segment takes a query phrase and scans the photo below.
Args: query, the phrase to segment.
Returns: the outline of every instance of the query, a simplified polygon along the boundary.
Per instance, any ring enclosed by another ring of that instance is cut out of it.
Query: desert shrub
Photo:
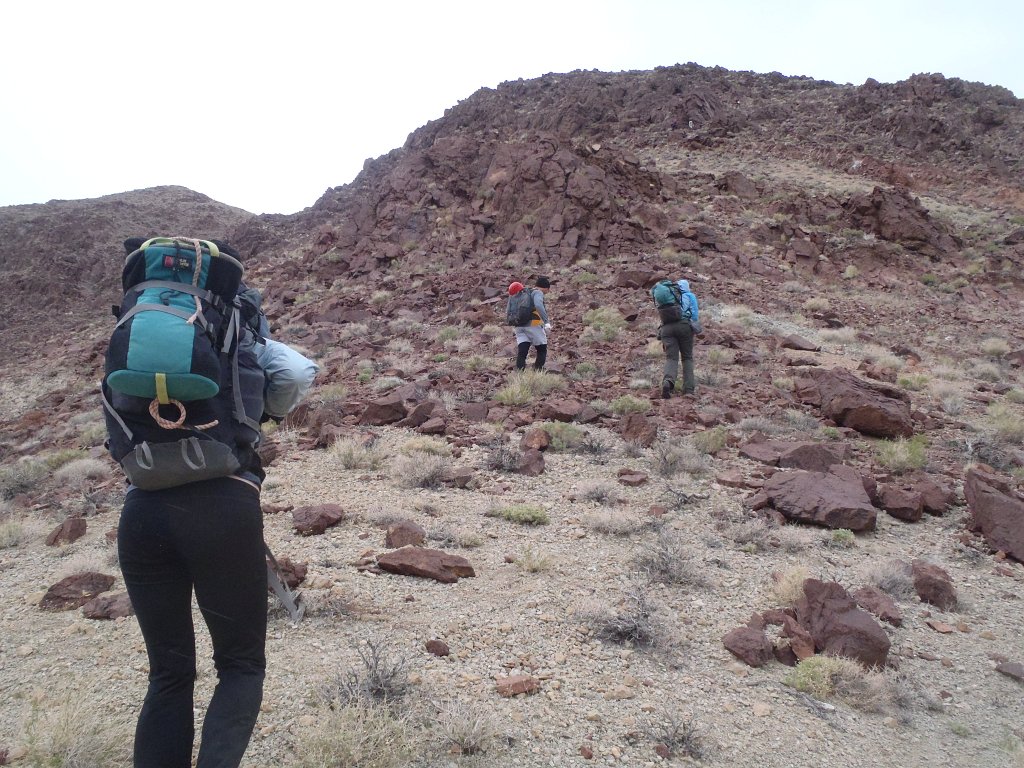
[[[317,394],[321,402],[326,405],[344,401],[348,395],[348,386],[340,383],[334,383],[322,387],[318,390]]]
[[[506,385],[496,393],[495,400],[504,405],[523,405],[529,403],[536,397],[565,386],[565,381],[559,376],[542,371],[528,370],[514,372],[508,377]]]
[[[330,708],[320,712],[316,729],[303,737],[298,746],[300,768],[405,768],[416,753],[415,747],[417,736],[407,717],[397,715],[384,706],[349,704]]]
[[[460,703],[444,705],[436,719],[436,728],[444,742],[444,746],[461,755],[474,755],[486,753],[500,745],[502,735],[493,714],[475,704]]]
[[[438,542],[441,546],[454,546],[468,549],[478,547],[483,544],[483,539],[477,532],[462,528],[451,529],[445,528],[441,528],[428,532],[427,537],[429,540]]]
[[[611,446],[603,440],[597,434],[586,433],[583,437],[574,447],[576,453],[598,457],[603,456],[612,450]]]
[[[613,341],[626,326],[626,322],[618,310],[612,307],[599,307],[585,313],[583,320],[585,325],[600,339],[604,341]]]
[[[898,474],[912,470],[925,468],[927,461],[927,439],[922,435],[917,435],[909,439],[905,438],[898,438],[894,440],[881,440],[875,444],[878,462],[891,471]]]
[[[70,695],[57,704],[34,701],[22,724],[26,766],[44,768],[126,768],[131,765],[131,728],[125,723],[111,720],[108,710],[93,698]]]
[[[615,414],[620,416],[632,413],[645,413],[650,410],[650,403],[648,400],[637,398],[631,395],[623,395],[612,401],[609,405],[610,410]]]
[[[848,529],[836,529],[832,531],[827,540],[827,545],[833,548],[842,549],[847,549],[853,547],[856,542],[856,537],[853,531]]]
[[[612,610],[587,616],[586,621],[598,639],[619,643],[643,647],[652,647],[657,645],[663,640],[663,631],[656,617],[657,611],[649,596],[648,588],[644,584],[636,583],[629,586],[625,591],[619,605]]]
[[[54,479],[70,488],[81,488],[90,481],[107,477],[109,473],[109,465],[105,462],[98,459],[84,458],[69,462],[60,467],[54,474]]]
[[[596,273],[584,271],[577,274],[572,277],[572,282],[582,285],[589,285],[600,281],[600,277]]]
[[[329,450],[330,455],[345,469],[377,470],[382,467],[387,457],[385,452],[372,441],[368,442],[350,438],[342,438],[332,444]]]
[[[732,352],[718,346],[707,349],[705,356],[705,361],[707,365],[713,369],[717,369],[725,365],[729,365],[734,362],[735,356]]]
[[[463,325],[457,325],[453,326],[444,326],[439,329],[437,333],[437,340],[442,343],[445,343],[459,338],[463,336],[467,330],[467,326]]]
[[[772,379],[772,385],[777,389],[784,392],[790,392],[794,389],[795,381],[792,377],[776,377]]]
[[[1024,390],[1019,387],[1015,387],[1004,394],[1004,397],[1007,402],[1017,404],[1024,404]]]
[[[787,409],[783,415],[785,422],[793,429],[797,431],[811,432],[817,430],[820,425],[818,420],[814,415],[795,409]]]
[[[824,297],[812,297],[805,300],[802,305],[803,309],[808,312],[820,312],[830,308],[830,303],[828,299]]]
[[[988,407],[987,415],[992,425],[994,435],[997,441],[1006,444],[1019,444],[1024,442],[1024,418],[1019,411],[1003,403],[995,403]]]
[[[525,525],[547,525],[550,521],[548,514],[544,509],[538,506],[523,504],[491,509],[485,514],[490,517],[499,517],[510,522]]]
[[[87,453],[83,450],[79,449],[64,449],[45,456],[42,460],[50,470],[55,471],[67,464],[73,461],[87,457]]]
[[[451,459],[447,456],[416,452],[412,454],[404,455],[397,457],[392,466],[392,476],[399,485],[406,488],[435,488],[442,485],[451,468]]]
[[[634,565],[637,570],[646,574],[651,581],[673,585],[685,585],[706,586],[707,582],[701,573],[698,565],[694,563],[683,536],[680,532],[667,528],[663,528],[650,546],[642,550],[634,559]]]
[[[561,452],[573,450],[581,443],[586,435],[585,430],[574,424],[562,422],[548,422],[540,425],[540,428],[547,432],[551,440],[548,450],[555,452]]]
[[[771,593],[779,605],[786,606],[794,606],[803,595],[803,584],[811,576],[808,568],[804,566],[796,566],[779,573],[773,574],[773,582],[771,586]]]
[[[970,375],[974,378],[991,383],[999,383],[1004,377],[1004,373],[1002,369],[999,365],[992,363],[977,362],[973,364],[970,371]]]
[[[520,556],[515,559],[516,564],[523,568],[526,572],[533,573],[543,572],[549,570],[552,564],[553,560],[552,556],[540,550],[528,546]]]
[[[370,298],[370,303],[376,306],[380,306],[386,303],[391,298],[392,292],[382,289],[380,290],[374,291]]]
[[[487,469],[501,471],[515,471],[518,467],[522,456],[517,446],[502,438],[496,438],[489,443],[485,461]]]
[[[596,364],[586,361],[575,364],[573,377],[579,379],[588,379],[593,377],[597,370]]]
[[[644,523],[634,517],[615,512],[592,512],[584,515],[583,522],[588,528],[602,534],[618,536],[628,536],[636,534],[644,528]]]
[[[617,503],[620,498],[616,487],[610,483],[598,481],[584,484],[576,495],[578,499],[585,501],[589,501],[604,505],[612,505]]]
[[[801,661],[782,682],[817,699],[825,699],[835,696],[856,709],[867,712],[884,712],[891,706],[893,697],[889,681],[883,673],[868,671],[851,659],[821,655],[816,655]]]
[[[0,523],[0,549],[5,549],[17,547],[26,542],[30,537],[29,531],[25,524],[16,520],[5,520]]]
[[[775,434],[784,431],[782,426],[778,423],[767,417],[761,416],[754,416],[744,418],[736,424],[737,431],[746,434],[756,432],[760,432],[767,435]]]
[[[364,644],[356,648],[359,663],[322,683],[315,691],[317,698],[323,703],[334,706],[357,705],[367,706],[382,705],[393,708],[409,691],[408,661],[405,656],[395,654],[393,647],[385,641],[366,640]]]
[[[842,278],[847,280],[857,278],[860,274],[859,269],[854,265],[848,265],[844,270],[842,274]]]
[[[980,345],[981,352],[988,358],[998,360],[1006,356],[1010,351],[1010,345],[1006,340],[996,337],[990,337],[983,340]]]
[[[706,455],[712,455],[723,449],[727,445],[729,436],[728,430],[720,425],[711,429],[691,434],[689,440],[697,450]]]
[[[431,436],[418,436],[408,440],[400,447],[400,452],[407,455],[419,453],[437,456],[452,456],[452,451],[451,446],[443,439]]]
[[[912,391],[920,391],[926,388],[929,380],[927,376],[922,374],[905,374],[897,378],[897,385],[905,389]]]
[[[890,560],[885,562],[873,564],[867,570],[865,574],[865,580],[898,600],[911,598],[916,594],[910,566],[906,563],[896,560]]]
[[[372,388],[375,391],[387,391],[403,384],[405,382],[402,378],[395,376],[384,376],[373,381]]]
[[[823,329],[817,333],[822,342],[831,343],[839,346],[856,344],[858,339],[856,329],[848,327],[834,329]]]
[[[644,728],[645,735],[657,745],[662,745],[667,752],[668,758],[689,758],[698,762],[706,756],[700,731],[693,718],[684,718],[673,712],[663,712],[658,715],[654,715]]]
[[[33,460],[25,460],[0,468],[0,500],[10,499],[17,495],[31,490],[48,476],[49,470],[45,462]]]
[[[473,354],[465,362],[466,369],[472,371],[483,371],[494,370],[499,367],[499,363],[495,358],[478,354]]]

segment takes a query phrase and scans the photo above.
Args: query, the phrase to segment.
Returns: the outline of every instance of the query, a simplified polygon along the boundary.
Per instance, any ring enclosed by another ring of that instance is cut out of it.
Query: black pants
[[[150,666],[149,685],[135,733],[134,768],[188,768],[191,764],[194,737],[193,690],[196,676],[195,639],[191,602],[193,590],[212,639],[218,681],[203,724],[197,768],[237,768],[249,742],[260,708],[266,662],[267,582],[259,492],[242,481],[226,477],[159,491],[130,490],[124,505],[118,531],[118,554],[127,589],[146,643]]]
[[[528,340],[518,344],[517,349],[516,370],[524,370],[526,366],[526,362],[531,344]],[[542,370],[546,361],[547,345],[536,345],[537,352],[534,367],[535,370]]]

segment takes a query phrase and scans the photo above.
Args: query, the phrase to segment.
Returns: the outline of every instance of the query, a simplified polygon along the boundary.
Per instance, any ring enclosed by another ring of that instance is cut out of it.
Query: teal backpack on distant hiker
[[[252,351],[241,346],[243,328],[237,295],[243,272],[242,264],[211,241],[160,237],[143,241],[138,237],[125,242],[127,257],[122,275],[124,298],[114,312],[118,319],[108,346],[102,392],[109,437],[108,448],[133,485],[147,491],[233,474],[243,467],[260,466],[255,451],[260,439],[259,420],[262,414],[264,375]]]
[[[682,293],[678,285],[670,280],[661,280],[653,287],[651,292],[662,324],[668,324],[681,321],[689,318],[693,315],[688,301],[684,307]]]

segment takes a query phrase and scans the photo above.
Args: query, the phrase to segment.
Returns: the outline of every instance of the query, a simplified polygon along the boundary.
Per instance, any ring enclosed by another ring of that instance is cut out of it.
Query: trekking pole
[[[265,542],[265,548],[267,563],[268,584],[288,613],[293,623],[297,623],[302,619],[305,609],[305,604],[300,593],[291,591],[281,573],[280,567],[269,546]]]

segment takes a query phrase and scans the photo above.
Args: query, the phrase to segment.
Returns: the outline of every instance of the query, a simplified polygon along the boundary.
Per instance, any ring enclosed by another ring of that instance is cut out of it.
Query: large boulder
[[[964,491],[971,517],[967,526],[974,532],[980,532],[992,550],[1004,552],[1019,561],[1024,563],[1024,501],[1010,487],[1007,481],[994,474],[979,468],[971,468],[965,478]]]
[[[909,437],[914,433],[909,397],[898,388],[863,381],[844,369],[834,368],[829,370],[811,369],[795,385],[796,394],[803,403],[817,406],[823,415],[838,424],[855,430],[866,435],[885,438]]]
[[[476,576],[472,566],[466,558],[438,550],[407,546],[377,557],[377,565],[383,570],[391,573],[432,579],[444,583],[456,583],[459,578]]]
[[[771,465],[787,468],[826,472],[833,465],[842,463],[850,452],[846,443],[835,443],[827,444],[808,441],[782,441],[764,440],[745,443],[739,447],[739,453],[745,457]]]
[[[823,526],[832,529],[844,528],[853,531],[875,530],[877,510],[872,504],[863,482],[847,473],[796,471],[776,472],[765,483],[762,490],[771,506],[789,520]]]
[[[885,665],[891,643],[885,631],[872,615],[860,608],[855,601],[839,583],[809,579],[804,582],[804,594],[796,606],[797,620],[809,632],[819,652],[851,658],[868,667],[880,667]]]

